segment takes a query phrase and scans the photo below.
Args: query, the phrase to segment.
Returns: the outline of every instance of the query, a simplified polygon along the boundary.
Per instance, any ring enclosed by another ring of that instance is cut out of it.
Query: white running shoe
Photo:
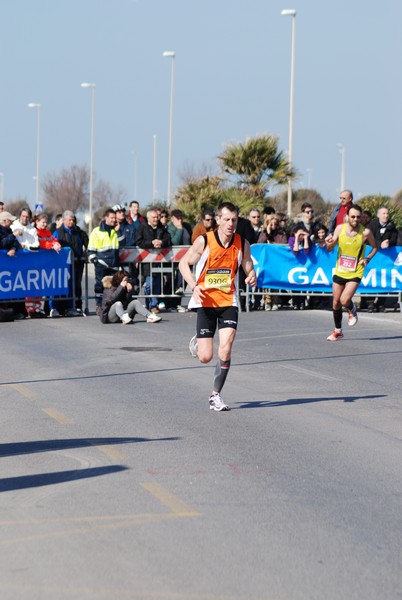
[[[150,313],[152,314],[148,315],[147,320],[148,323],[156,323],[162,320],[162,317],[154,313]]]
[[[196,335],[192,337],[189,343],[189,350],[192,357],[196,358],[198,355],[198,343]]]
[[[56,308],[54,308],[50,310],[50,315],[48,315],[52,318],[57,318],[62,317]]]
[[[221,411],[229,411],[230,409],[223,401],[219,393],[215,393],[210,396],[209,400],[210,410]]]
[[[123,313],[122,317],[121,318],[121,322],[124,324],[128,324],[132,322],[132,318],[127,314],[129,313]]]
[[[353,301],[353,307],[351,311],[349,311],[348,324],[348,326],[352,327],[353,326],[358,322],[358,317],[356,304]]]
[[[166,310],[166,306],[164,302],[159,302],[158,307],[159,310],[162,311]]]

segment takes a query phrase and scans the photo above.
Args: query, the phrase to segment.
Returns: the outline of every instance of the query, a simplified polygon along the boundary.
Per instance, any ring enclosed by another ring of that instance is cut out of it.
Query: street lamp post
[[[156,184],[156,169],[157,149],[157,136],[155,133],[153,136],[153,191],[152,198],[153,196],[153,201],[156,201],[157,197]]]
[[[339,143],[338,142],[337,146],[341,155],[341,171],[340,190],[338,191],[342,192],[345,188],[345,148],[343,144]]]
[[[90,162],[90,170],[89,193],[89,215],[90,219],[88,224],[89,234],[90,234],[92,230],[93,218],[93,172],[94,150],[94,125],[95,103],[95,97],[96,83],[91,83],[85,82],[81,84],[81,88],[90,88],[92,91],[92,99],[91,122],[91,139]]]
[[[37,109],[37,140],[36,163],[36,193],[35,210],[39,203],[40,179],[40,116],[41,104],[37,103],[29,103],[27,108],[33,108]]]
[[[4,203],[4,173],[1,172],[0,175],[0,202]]]
[[[171,182],[172,160],[172,142],[173,120],[173,110],[174,88],[174,75],[175,51],[165,51],[162,56],[172,59],[171,66],[171,82],[170,105],[170,114],[169,137],[169,145],[168,168],[168,179],[167,202],[168,208],[170,208],[171,202]]]
[[[285,9],[280,12],[282,16],[292,16],[292,35],[291,58],[290,94],[289,132],[289,148],[288,152],[289,160],[289,169],[291,173],[293,162],[293,120],[294,98],[294,74],[295,52],[296,15],[296,9]],[[288,178],[288,200],[287,211],[289,216],[291,216],[292,210],[292,179],[290,175]]]

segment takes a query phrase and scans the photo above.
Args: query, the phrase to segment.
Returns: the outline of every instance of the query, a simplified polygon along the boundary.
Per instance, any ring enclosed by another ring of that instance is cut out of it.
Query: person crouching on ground
[[[106,276],[101,280],[104,288],[102,300],[102,311],[100,315],[101,322],[105,324],[122,322],[123,324],[127,324],[131,323],[137,313],[147,318],[147,323],[155,323],[160,321],[161,317],[151,312],[144,307],[138,299],[134,299],[132,295],[133,290],[133,286],[127,273],[123,271],[119,271],[112,276]]]

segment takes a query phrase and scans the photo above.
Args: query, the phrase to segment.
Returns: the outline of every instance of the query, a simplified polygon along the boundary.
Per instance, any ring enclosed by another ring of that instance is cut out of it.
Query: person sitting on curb
[[[102,300],[102,311],[100,315],[101,322],[105,324],[122,322],[124,324],[128,324],[132,322],[137,313],[147,318],[147,323],[156,323],[161,321],[161,317],[156,314],[152,313],[144,307],[138,299],[134,299],[132,295],[133,289],[133,285],[125,271],[119,271],[112,276],[106,276],[101,280],[104,288]]]

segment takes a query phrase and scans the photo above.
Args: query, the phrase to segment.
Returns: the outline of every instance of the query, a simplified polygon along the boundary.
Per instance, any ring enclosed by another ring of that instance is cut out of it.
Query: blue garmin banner
[[[251,246],[251,252],[257,275],[257,284],[259,288],[266,288],[318,292],[331,292],[332,286],[332,277],[337,255],[336,248],[330,253],[325,249],[316,246],[305,256],[301,251],[295,256],[288,246],[272,244],[256,244]],[[365,273],[359,288],[359,293],[396,293],[402,291],[402,247],[393,247],[388,249],[379,250],[366,268]],[[368,246],[366,254],[371,250]]]
[[[40,250],[35,252],[23,250],[18,251],[13,257],[9,257],[6,250],[0,250],[0,300],[24,298],[28,297],[43,296],[68,295],[70,274],[70,248],[64,248],[58,253],[52,250]]]

